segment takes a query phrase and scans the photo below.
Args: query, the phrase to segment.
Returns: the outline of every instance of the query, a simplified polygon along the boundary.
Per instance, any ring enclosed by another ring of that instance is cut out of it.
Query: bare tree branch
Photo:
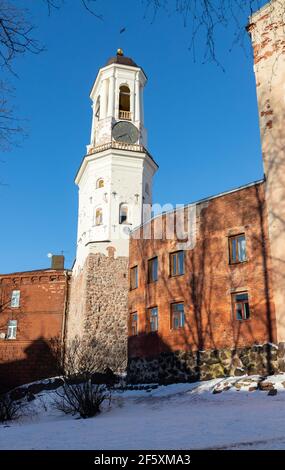
[[[0,66],[8,68],[13,73],[12,63],[17,56],[27,53],[32,53],[36,54],[41,52],[43,49],[35,38],[33,38],[33,33],[34,29],[28,19],[28,12],[17,7],[14,4],[7,0],[0,0]]]
[[[14,109],[10,104],[13,97],[13,91],[4,81],[0,81],[0,149],[3,151],[7,151],[13,146],[17,145],[19,141],[25,134],[24,128],[20,125],[20,121],[15,115]]]
[[[167,0],[142,0],[146,7],[146,13],[151,12],[152,22],[156,18],[160,10],[166,11],[169,17],[173,15],[178,15],[182,18],[184,27],[188,27],[190,40],[189,49],[192,51],[194,60],[196,60],[197,42],[198,35],[202,42],[203,46],[198,48],[203,51],[204,61],[213,61],[220,65],[216,52],[217,40],[217,33],[219,28],[227,28],[230,24],[234,23],[234,37],[230,49],[237,44],[243,47],[243,43],[246,33],[245,28],[247,19],[254,11],[259,9],[268,0],[177,0],[174,2]]]

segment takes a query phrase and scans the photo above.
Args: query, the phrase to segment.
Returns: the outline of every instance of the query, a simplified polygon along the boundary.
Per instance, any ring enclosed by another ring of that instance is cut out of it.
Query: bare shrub
[[[10,396],[10,394],[0,394],[0,422],[2,422],[11,421],[20,417],[22,413],[21,412],[23,405],[22,403],[18,401],[14,401]]]
[[[108,367],[102,356],[102,351],[96,341],[83,339],[76,337],[72,341],[65,345],[65,349],[63,350],[61,343],[54,341],[52,346],[57,364],[57,368],[62,374],[64,383],[60,388],[55,391],[55,397],[54,404],[57,409],[67,414],[78,414],[83,418],[92,417],[96,415],[100,412],[103,402],[111,403],[111,388],[115,381],[115,377],[112,371],[107,372]],[[99,373],[99,371],[105,371],[106,373]]]
[[[55,407],[66,414],[70,414],[74,415],[78,414],[83,418],[93,417],[101,412],[101,406],[103,402],[108,402],[110,405],[111,399],[111,392],[106,385],[93,384],[90,378],[78,384],[69,382],[65,382],[63,386],[55,392],[56,397],[54,401]]]

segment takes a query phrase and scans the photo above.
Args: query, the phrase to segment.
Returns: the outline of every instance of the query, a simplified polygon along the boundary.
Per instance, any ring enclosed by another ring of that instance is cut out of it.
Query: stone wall
[[[264,376],[275,373],[281,372],[285,372],[285,343],[279,343],[279,346],[269,343],[262,345],[257,345],[236,349],[227,349],[192,352],[179,351],[162,353],[155,357],[141,358],[130,358],[128,365],[128,382],[133,384],[142,383],[160,383],[165,384],[179,382],[184,382],[202,380],[208,380],[220,377],[250,375],[258,374]]]
[[[67,333],[67,342],[76,336],[86,339],[92,339],[98,347],[105,366],[115,371],[120,370],[125,370],[127,362],[127,312],[128,290],[128,258],[124,257],[114,258],[113,251],[109,249],[109,257],[99,253],[89,255],[83,269],[80,274],[73,278],[69,306]]]

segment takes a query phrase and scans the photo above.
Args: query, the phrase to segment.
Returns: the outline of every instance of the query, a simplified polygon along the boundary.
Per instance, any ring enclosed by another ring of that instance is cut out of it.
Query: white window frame
[[[13,308],[19,308],[20,306],[20,290],[13,290],[11,296],[11,300],[10,307]]]
[[[7,338],[8,340],[12,340],[16,339],[17,335],[17,320],[9,320],[7,330]]]

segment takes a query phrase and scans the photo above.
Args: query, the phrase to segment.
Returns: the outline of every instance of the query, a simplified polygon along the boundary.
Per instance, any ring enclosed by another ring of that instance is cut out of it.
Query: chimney
[[[58,270],[63,270],[64,268],[64,256],[62,255],[52,255],[51,262],[51,269]]]

